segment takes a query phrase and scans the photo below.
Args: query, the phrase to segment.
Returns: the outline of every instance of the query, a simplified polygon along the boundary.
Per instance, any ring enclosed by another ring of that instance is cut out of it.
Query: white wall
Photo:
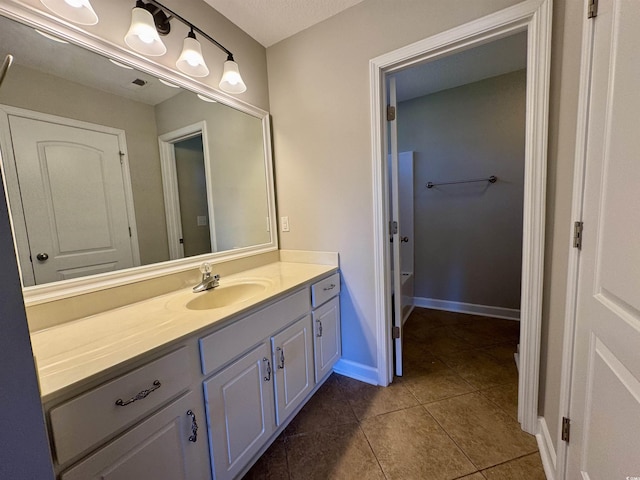
[[[398,105],[398,133],[399,151],[415,151],[414,174],[414,249],[415,297],[514,309],[520,308],[525,127],[526,71],[520,70],[403,102]],[[484,178],[494,174],[499,180],[494,185],[486,182],[439,186],[428,189],[424,184],[431,182]]]
[[[372,58],[517,3],[517,0],[440,0],[426,2],[422,0],[367,0],[267,49],[271,110],[273,121],[279,215],[289,215],[291,232],[281,234],[281,248],[339,251],[344,284],[341,296],[343,347],[344,359],[377,369],[374,296],[373,208],[368,63]]]

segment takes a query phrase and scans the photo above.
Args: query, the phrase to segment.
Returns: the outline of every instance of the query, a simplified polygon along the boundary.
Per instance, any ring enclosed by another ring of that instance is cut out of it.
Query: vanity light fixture
[[[93,8],[89,0],[41,0],[41,3],[50,10],[65,19],[74,23],[85,25],[94,25],[98,23],[98,17]]]
[[[167,34],[170,30],[169,20],[162,10],[149,3],[145,4],[142,0],[138,0],[132,11],[131,18],[131,25],[124,39],[126,44],[134,50],[140,53],[151,56],[160,56],[165,54],[167,50],[166,47],[160,38],[158,33]]]
[[[184,39],[182,52],[176,63],[176,67],[185,74],[196,77],[205,77],[209,74],[209,70],[204,60],[200,43],[196,39],[192,26],[191,29],[186,38]]]
[[[211,103],[216,103],[218,102],[214,99],[198,93],[197,96],[199,98],[203,101]]]
[[[180,88],[179,86],[172,83],[161,78],[158,78],[159,82],[169,87],[174,88]]]
[[[133,67],[130,66],[117,61],[112,59],[108,59],[111,63],[121,68],[129,70],[133,70]]]
[[[68,42],[60,38],[53,35],[47,33],[38,29],[34,29],[37,33],[46,38],[52,41],[63,44],[68,44]]]
[[[136,0],[136,6],[132,12],[132,20],[131,27],[125,38],[127,45],[139,53],[152,56],[161,55],[166,52],[166,48],[158,35],[165,35],[170,32],[170,20],[175,19],[189,27],[189,32],[183,43],[183,49],[176,63],[176,67],[185,74],[195,77],[206,77],[210,73],[204,59],[200,42],[196,38],[196,33],[212,43],[227,55],[227,59],[224,64],[224,69],[222,77],[219,83],[219,88],[223,91],[234,94],[243,93],[247,88],[240,75],[238,66],[233,57],[232,53],[217,41],[181,16],[155,0]],[[155,35],[151,36],[151,29]]]

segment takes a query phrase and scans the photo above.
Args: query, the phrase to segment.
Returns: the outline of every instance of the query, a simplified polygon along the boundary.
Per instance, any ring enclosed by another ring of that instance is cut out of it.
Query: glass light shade
[[[237,94],[245,92],[247,88],[240,75],[238,65],[232,60],[227,60],[224,64],[223,74],[219,84],[220,89],[228,93]]]
[[[76,24],[89,25],[94,25],[98,23],[98,17],[93,8],[89,0],[41,0],[41,3],[50,10],[61,17]]]
[[[196,77],[205,77],[209,74],[209,70],[206,65],[202,53],[200,43],[190,34],[184,40],[182,52],[176,63],[176,67],[185,74]]]
[[[132,11],[132,18],[130,27],[124,39],[126,44],[134,50],[145,55],[154,56],[160,56],[165,54],[167,50],[166,47],[160,38],[156,29],[153,16],[148,10],[140,7],[135,7]]]

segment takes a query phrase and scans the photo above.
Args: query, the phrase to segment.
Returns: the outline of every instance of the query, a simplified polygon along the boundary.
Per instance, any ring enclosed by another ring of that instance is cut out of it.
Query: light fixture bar
[[[155,0],[145,0],[149,3],[161,9],[167,13],[170,18],[175,18],[196,32],[201,35],[227,54],[228,59],[233,60],[233,54],[225,47],[203,31],[181,16],[165,6],[159,2]]]

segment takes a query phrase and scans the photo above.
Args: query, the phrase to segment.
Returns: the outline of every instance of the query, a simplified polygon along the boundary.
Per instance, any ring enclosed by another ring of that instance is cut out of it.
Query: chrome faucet
[[[201,292],[215,288],[219,286],[220,275],[216,274],[212,274],[212,268],[211,264],[205,262],[200,266],[200,270],[202,273],[202,279],[200,283],[193,287],[193,292],[196,293]]]

